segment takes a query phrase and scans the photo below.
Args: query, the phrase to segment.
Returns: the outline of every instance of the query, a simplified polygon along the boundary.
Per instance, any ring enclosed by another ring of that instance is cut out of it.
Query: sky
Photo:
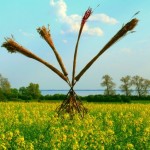
[[[150,12],[149,8],[150,4],[150,0],[133,0],[135,1],[127,0],[69,0],[24,0],[0,0],[0,46],[5,41],[4,38],[13,36],[16,41],[60,70],[58,63],[52,50],[36,31],[37,28],[43,26],[50,26],[51,35],[56,48],[61,56],[69,74],[70,81],[72,76],[73,56],[81,20],[86,10],[90,7],[94,10],[86,24],[79,43],[77,61],[76,76],[80,71],[86,65],[115,34],[124,24],[131,20],[133,15],[140,10],[140,13],[135,17],[139,19],[139,22],[137,26],[134,30],[135,32],[124,37],[116,43],[110,48],[97,60],[77,83],[75,87],[77,89],[101,89],[100,83],[102,82],[102,77],[106,74],[110,75],[116,84],[117,89],[121,83],[120,82],[121,77],[128,75],[132,76],[137,75],[144,77],[142,78],[150,79],[150,27]],[[40,89],[69,89],[68,85],[53,72],[42,64],[32,59],[26,57],[18,53],[14,54],[10,54],[4,48],[0,47],[0,74],[8,79],[11,84],[12,88],[18,88],[24,86],[28,86],[30,82],[40,84]]]

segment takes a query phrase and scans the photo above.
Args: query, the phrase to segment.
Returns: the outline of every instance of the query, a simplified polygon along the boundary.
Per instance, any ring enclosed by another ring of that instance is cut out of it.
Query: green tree
[[[19,90],[19,94],[22,95],[26,95],[27,93],[27,91],[26,87],[20,87]]]
[[[148,94],[148,90],[150,87],[150,80],[146,79],[143,78],[137,75],[132,78],[132,83],[135,87],[135,89],[139,97],[144,96],[146,96]]]
[[[14,88],[11,88],[11,91],[10,98],[12,98],[15,99],[13,98],[18,99],[19,93],[18,89]]]
[[[0,101],[5,101],[6,99],[6,98],[3,93],[1,89],[0,90]]]
[[[129,75],[126,76],[121,78],[120,80],[122,83],[120,87],[120,89],[121,89],[123,93],[125,93],[126,96],[130,96],[132,91],[131,87],[132,85],[132,81],[131,83],[132,79]]]
[[[39,89],[39,85],[38,84],[30,83],[28,87],[27,88],[28,95],[32,97],[32,99],[39,99],[39,98],[41,94],[40,90]]]
[[[115,86],[115,83],[111,80],[113,80],[112,77],[111,77],[108,75],[104,75],[102,78],[103,82],[102,80],[101,86],[106,87],[105,91],[104,89],[104,94],[109,96],[110,95],[115,95],[115,89],[114,91]]]
[[[28,92],[26,87],[20,87],[19,90],[19,98],[25,100],[29,99],[28,96]]]

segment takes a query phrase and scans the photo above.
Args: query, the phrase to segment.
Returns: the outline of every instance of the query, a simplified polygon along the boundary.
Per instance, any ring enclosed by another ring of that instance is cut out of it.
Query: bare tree
[[[132,78],[132,83],[135,87],[135,89],[139,97],[142,96],[146,96],[148,94],[148,90],[150,87],[150,80],[146,79],[143,78],[137,75]]]
[[[132,83],[131,80],[132,82],[131,76],[127,75],[127,76],[121,78],[120,81],[122,82],[122,86],[121,84],[120,89],[121,89],[123,93],[125,93],[126,96],[130,96],[132,92],[131,85],[132,87]]]
[[[111,77],[108,75],[104,75],[102,78],[103,82],[102,80],[101,86],[106,87],[105,91],[104,89],[104,94],[109,96],[110,95],[115,95],[115,89],[114,91],[115,86],[115,83],[111,80],[113,80],[112,77]]]
[[[4,78],[0,73],[0,91],[1,91],[5,94],[6,94],[10,93],[11,89],[11,86],[7,78]]]
[[[149,93],[150,85],[150,80],[146,79],[144,81],[143,94],[146,95]]]

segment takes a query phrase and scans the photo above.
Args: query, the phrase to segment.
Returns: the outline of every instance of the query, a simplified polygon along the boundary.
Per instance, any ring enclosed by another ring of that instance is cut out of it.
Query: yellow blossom
[[[130,143],[128,143],[126,147],[127,149],[128,150],[133,150],[134,149],[134,145]]]
[[[25,140],[24,142],[24,137],[20,136],[22,137],[18,137],[15,142],[18,144],[16,145],[20,145],[24,144]]]
[[[0,134],[0,139],[3,140],[5,139],[5,134]]]
[[[12,138],[13,136],[13,133],[10,131],[6,133],[6,137],[9,142]]]
[[[14,132],[14,136],[18,136],[20,133],[20,132],[17,128]]]

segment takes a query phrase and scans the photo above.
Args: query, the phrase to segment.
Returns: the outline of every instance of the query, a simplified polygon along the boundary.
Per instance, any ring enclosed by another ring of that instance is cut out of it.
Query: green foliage
[[[66,99],[66,95],[62,94],[58,94],[50,95],[48,94],[44,96],[41,96],[41,100],[65,100]]]
[[[3,93],[1,89],[0,90],[0,101],[5,101],[6,99],[6,98]]]
[[[14,88],[11,88],[10,97],[12,99],[18,99],[19,93],[18,89]]]
[[[39,85],[38,84],[30,83],[28,87],[27,86],[27,91],[28,95],[32,97],[32,99],[39,99],[39,98],[41,94],[40,90],[39,89]]]
[[[28,87],[23,87],[19,88],[19,98],[24,100],[39,99],[41,95],[41,93],[39,89],[39,85],[38,84],[30,83]]]
[[[28,91],[26,87],[20,87],[19,90],[19,98],[23,100],[31,100],[32,99],[30,95],[28,95]]]
[[[130,103],[131,101],[131,97],[122,95],[115,95],[111,96],[103,95],[90,95],[83,98],[87,100],[87,102],[121,102]]]

